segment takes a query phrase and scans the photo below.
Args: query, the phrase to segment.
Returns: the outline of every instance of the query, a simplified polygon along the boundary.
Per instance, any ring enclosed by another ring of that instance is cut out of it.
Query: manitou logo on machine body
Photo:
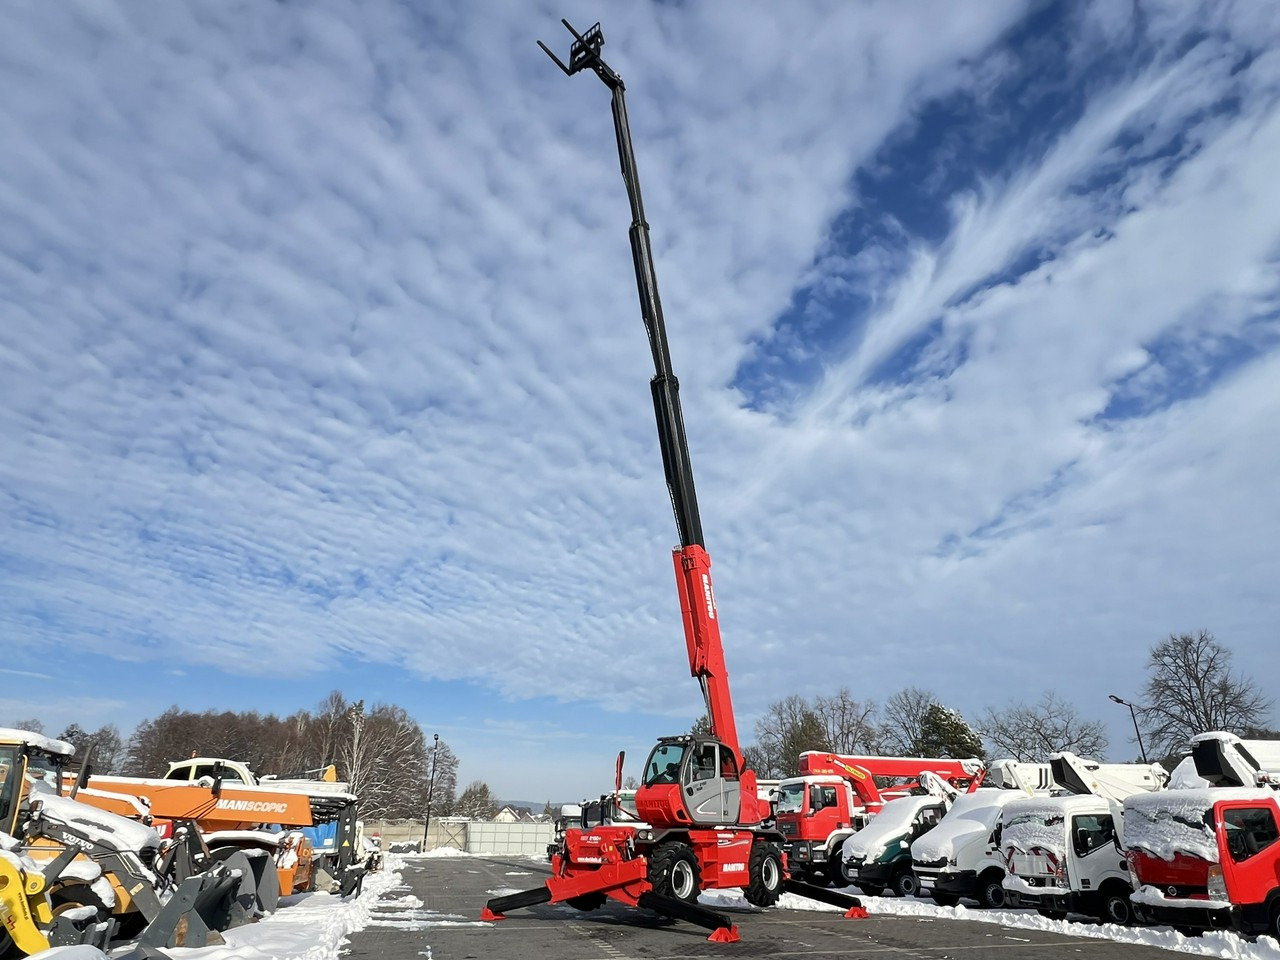
[[[705,572],[701,574],[702,580],[704,596],[708,617],[711,621],[716,619],[716,610],[710,576]]]

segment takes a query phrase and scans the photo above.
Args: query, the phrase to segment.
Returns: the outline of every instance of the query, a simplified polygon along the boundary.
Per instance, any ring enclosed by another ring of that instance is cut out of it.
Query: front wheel
[[[842,857],[838,856],[828,862],[827,871],[829,880],[834,887],[847,887],[854,883],[856,875],[851,875]]]
[[[1105,892],[1103,901],[1099,914],[1099,918],[1103,923],[1108,922],[1123,926],[1130,926],[1133,921],[1133,912],[1128,895],[1117,888]]]
[[[904,872],[899,874],[894,878],[893,885],[893,889],[896,895],[901,898],[914,898],[919,890],[919,885],[918,880],[911,870],[909,868]]]
[[[776,844],[768,842],[758,842],[753,844],[748,865],[749,882],[745,892],[745,897],[749,903],[761,907],[769,907],[776,903],[782,893],[783,875],[781,852]]]
[[[1004,907],[1006,903],[1006,894],[1002,884],[1003,875],[997,871],[993,870],[979,878],[977,894],[977,899],[980,906],[990,909],[998,909]]]
[[[700,869],[696,856],[690,846],[676,841],[660,844],[649,859],[648,880],[657,894],[690,903],[696,903],[700,890]]]

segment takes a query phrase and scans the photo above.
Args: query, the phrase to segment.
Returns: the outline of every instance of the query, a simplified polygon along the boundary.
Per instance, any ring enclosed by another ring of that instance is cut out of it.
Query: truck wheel
[[[894,878],[893,885],[893,889],[896,895],[901,898],[905,898],[909,897],[914,898],[919,890],[919,885],[918,880],[912,871],[909,869],[904,872],[899,874]]]
[[[857,883],[857,885],[862,892],[869,896],[881,896],[884,892],[884,888],[882,885],[869,883]]]
[[[1280,900],[1278,900],[1271,905],[1268,929],[1268,934],[1272,937],[1280,941]]]
[[[776,844],[765,842],[759,842],[753,844],[748,866],[749,883],[745,891],[745,897],[749,903],[761,907],[769,907],[776,903],[782,893],[783,881],[783,871],[780,851]]]
[[[847,887],[854,883],[855,877],[849,875],[846,865],[841,857],[837,857],[829,861],[827,870],[829,882],[836,887]]]
[[[952,907],[957,905],[960,899],[958,895],[936,892],[932,892],[930,895],[936,905],[947,907]]]
[[[677,841],[660,844],[649,859],[648,874],[647,878],[656,893],[689,903],[696,903],[700,890],[700,870],[696,856],[690,847]]]
[[[1002,885],[1003,875],[999,870],[991,869],[979,877],[977,893],[977,899],[980,906],[990,909],[1004,908],[1006,902],[1005,891]]]
[[[1067,911],[1044,908],[1036,908],[1039,915],[1048,919],[1055,920],[1064,920],[1067,916]]]
[[[565,902],[570,906],[578,910],[586,912],[598,909],[606,903],[608,898],[603,892],[593,892],[570,898]]]
[[[1099,912],[1099,919],[1105,923],[1112,923],[1123,926],[1130,926],[1133,921],[1133,913],[1128,894],[1117,885],[1103,890],[1103,899]]]

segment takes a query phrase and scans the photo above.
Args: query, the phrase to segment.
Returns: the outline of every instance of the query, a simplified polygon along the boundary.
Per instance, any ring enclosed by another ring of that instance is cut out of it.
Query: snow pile
[[[224,945],[197,948],[165,949],[171,956],[183,960],[332,960],[340,955],[343,942],[349,934],[368,926],[380,899],[401,885],[400,858],[391,856],[382,871],[365,876],[361,895],[347,900],[325,893],[304,893],[280,898],[281,909],[260,921],[223,931]]]
[[[1087,938],[1150,946],[1191,954],[1239,960],[1280,960],[1280,944],[1273,938],[1262,936],[1254,944],[1233,933],[1217,931],[1190,938],[1167,928],[1125,927],[1113,924],[1081,923],[1042,917],[1033,910],[996,910],[970,909],[964,906],[942,907],[923,900],[862,896],[861,900],[871,916],[891,916],[917,919],[920,923],[940,920],[962,920],[1059,934],[1074,938]],[[704,891],[698,902],[713,908],[728,907],[750,911],[759,910],[746,903],[739,890]],[[781,909],[832,912],[843,912],[843,908],[836,907],[791,894],[783,894],[777,905]]]
[[[924,807],[938,803],[937,798],[928,796],[911,796],[888,801],[866,827],[854,834],[845,841],[842,853],[846,859],[859,859],[874,861],[882,855],[891,843],[896,843],[907,835],[918,812]]]

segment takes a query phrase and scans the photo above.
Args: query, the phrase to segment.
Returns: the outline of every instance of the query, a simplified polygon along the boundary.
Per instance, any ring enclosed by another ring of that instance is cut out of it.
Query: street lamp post
[[[1118,704],[1126,706],[1129,708],[1134,727],[1138,745],[1139,745],[1144,764],[1148,762],[1138,723],[1136,718],[1135,705],[1113,694],[1108,699]]]
[[[434,787],[434,782],[436,770],[436,762],[439,744],[439,734],[433,734],[434,739],[431,762],[424,828],[423,851],[426,853]]]

